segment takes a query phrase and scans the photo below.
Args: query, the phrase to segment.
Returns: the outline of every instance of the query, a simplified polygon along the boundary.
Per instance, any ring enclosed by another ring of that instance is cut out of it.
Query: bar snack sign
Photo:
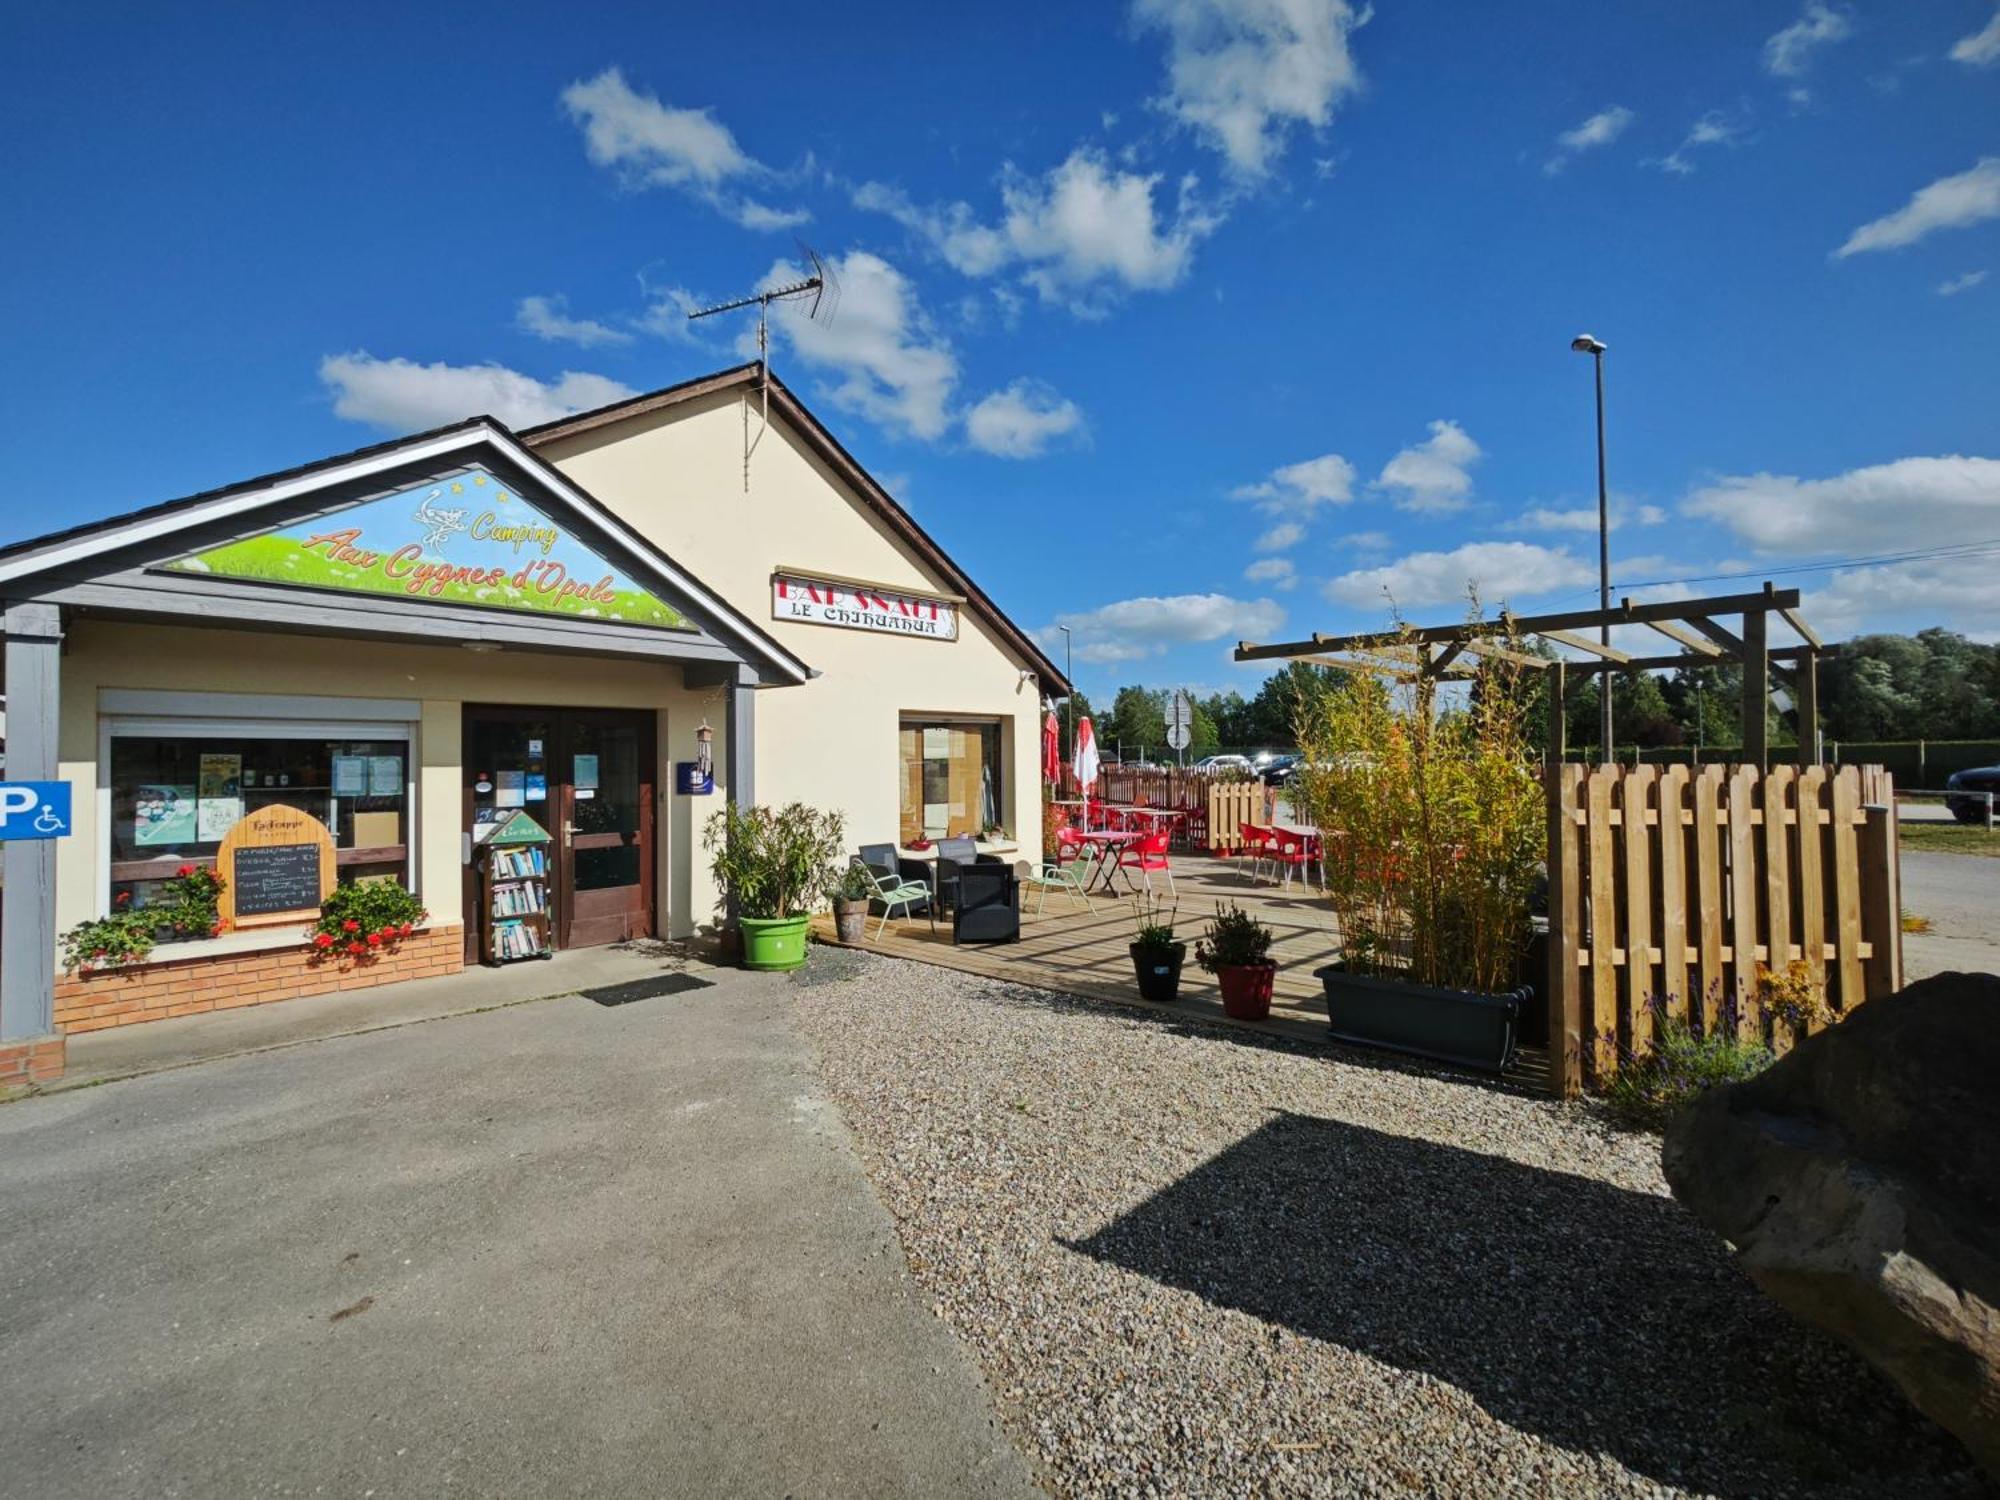
[[[958,632],[958,605],[952,601],[931,596],[906,593],[874,585],[781,572],[773,575],[773,618],[947,641],[956,640]]]

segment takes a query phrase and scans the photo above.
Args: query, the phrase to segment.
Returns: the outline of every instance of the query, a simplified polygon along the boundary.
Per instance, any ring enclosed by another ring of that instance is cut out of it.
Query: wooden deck
[[[1173,857],[1178,906],[1174,925],[1190,947],[1176,1003],[1159,1005],[1139,998],[1128,949],[1137,921],[1131,895],[1093,895],[1086,908],[1059,892],[1025,888],[1021,939],[1018,943],[954,946],[946,919],[933,932],[926,918],[892,919],[879,939],[874,935],[880,918],[870,917],[865,950],[1136,1009],[1158,1016],[1171,1015],[1330,1049],[1340,1046],[1329,1038],[1323,988],[1313,972],[1336,956],[1337,932],[1331,907],[1315,888],[1294,879],[1289,887],[1249,878],[1241,861],[1196,856]],[[1235,901],[1274,930],[1272,954],[1279,964],[1270,1020],[1241,1022],[1225,1015],[1215,979],[1195,965],[1192,945],[1221,901]],[[1542,1094],[1547,1090],[1546,1054],[1539,1046],[1520,1046],[1499,1087]],[[836,941],[830,914],[814,920],[814,936],[822,942]],[[1171,905],[1175,900],[1156,874],[1155,892]]]

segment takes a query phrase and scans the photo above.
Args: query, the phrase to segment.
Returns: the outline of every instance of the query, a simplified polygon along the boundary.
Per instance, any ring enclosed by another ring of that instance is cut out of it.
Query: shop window
[[[277,803],[295,807],[324,822],[335,839],[338,878],[344,882],[391,876],[410,883],[409,743],[402,739],[339,739],[320,735],[283,738],[244,733],[126,734],[114,730],[110,739],[110,900],[124,895],[136,909],[149,904],[164,881],[187,863],[212,868],[221,839],[246,814]]]
[[[900,729],[900,839],[905,845],[917,839],[977,834],[1003,826],[1002,721],[932,720],[904,717]]]

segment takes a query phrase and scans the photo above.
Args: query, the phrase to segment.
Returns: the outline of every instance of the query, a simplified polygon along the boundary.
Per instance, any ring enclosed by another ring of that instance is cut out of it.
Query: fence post
[[[1551,768],[1548,784],[1549,937],[1546,988],[1548,1023],[1548,1064],[1550,1089],[1559,1098],[1575,1097],[1582,1085],[1581,980],[1578,960],[1582,926],[1581,875],[1576,808],[1585,768],[1558,763]]]
[[[1863,808],[1866,821],[1860,855],[1862,894],[1862,935],[1871,945],[1870,955],[1864,962],[1864,995],[1870,1000],[1894,993],[1902,987],[1902,931],[1900,907],[1900,876],[1896,813],[1892,799],[1886,803],[1870,803]]]

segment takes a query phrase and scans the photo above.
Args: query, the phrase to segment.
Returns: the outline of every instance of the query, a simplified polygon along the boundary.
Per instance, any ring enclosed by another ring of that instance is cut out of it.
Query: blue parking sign
[[[51,839],[68,835],[71,827],[71,785],[63,781],[0,781],[0,840]]]

